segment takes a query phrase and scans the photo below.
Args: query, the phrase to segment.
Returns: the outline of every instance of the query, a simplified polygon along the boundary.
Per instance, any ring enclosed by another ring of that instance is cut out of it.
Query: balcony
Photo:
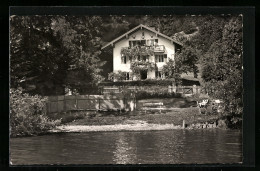
[[[129,53],[127,54],[132,54],[138,51],[145,54],[146,52],[147,54],[148,50],[150,55],[150,52],[157,53],[164,53],[165,51],[165,46],[163,45],[158,45],[150,46],[144,45],[142,46],[126,47],[122,47],[121,52],[121,53],[125,54]]]
[[[154,52],[163,53],[165,52],[165,46],[163,45],[157,45],[155,46],[154,47]]]

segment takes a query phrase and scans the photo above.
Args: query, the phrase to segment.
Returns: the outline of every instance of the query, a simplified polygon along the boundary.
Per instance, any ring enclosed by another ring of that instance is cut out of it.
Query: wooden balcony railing
[[[158,45],[154,46],[154,52],[163,52],[164,54],[165,50],[165,46],[163,45]]]
[[[137,46],[142,50],[151,50],[155,52],[160,52],[164,53],[165,51],[165,46],[163,45],[158,45],[150,46],[145,45],[141,46]],[[134,47],[122,47],[122,51],[124,48],[125,50],[133,48]]]

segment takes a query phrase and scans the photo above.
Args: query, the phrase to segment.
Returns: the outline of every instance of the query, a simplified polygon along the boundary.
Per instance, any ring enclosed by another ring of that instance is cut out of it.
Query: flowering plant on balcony
[[[130,68],[133,72],[134,73],[138,74],[139,73],[142,71],[146,71],[156,69],[157,67],[155,63],[144,61],[134,61],[133,63],[132,61]]]
[[[129,57],[130,60],[134,59],[134,61],[137,57],[138,56],[152,56],[154,55],[154,51],[152,47],[146,46],[135,46],[133,47],[126,47],[121,49],[121,55]]]

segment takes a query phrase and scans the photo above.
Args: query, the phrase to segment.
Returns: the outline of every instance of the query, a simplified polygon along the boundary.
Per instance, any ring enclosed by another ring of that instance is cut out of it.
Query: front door
[[[141,71],[141,78],[142,80],[147,79],[147,71]]]

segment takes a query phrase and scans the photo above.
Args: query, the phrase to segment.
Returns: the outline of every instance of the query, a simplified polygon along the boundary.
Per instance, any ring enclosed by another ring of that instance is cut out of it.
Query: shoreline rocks
[[[58,126],[54,129],[50,130],[49,132],[53,133],[62,132],[89,132],[118,131],[137,131],[158,130],[162,130],[181,129],[208,129],[221,128],[225,128],[227,127],[218,126],[217,121],[208,123],[209,122],[203,123],[194,123],[183,127],[183,125],[163,124],[153,124],[136,120],[132,122],[126,122],[122,124],[110,125],[64,125]]]
[[[187,126],[187,129],[201,129],[212,128],[210,129],[215,128],[219,128],[216,121],[215,122],[207,123],[209,122],[203,123],[198,123],[194,124],[194,123],[190,125]]]

